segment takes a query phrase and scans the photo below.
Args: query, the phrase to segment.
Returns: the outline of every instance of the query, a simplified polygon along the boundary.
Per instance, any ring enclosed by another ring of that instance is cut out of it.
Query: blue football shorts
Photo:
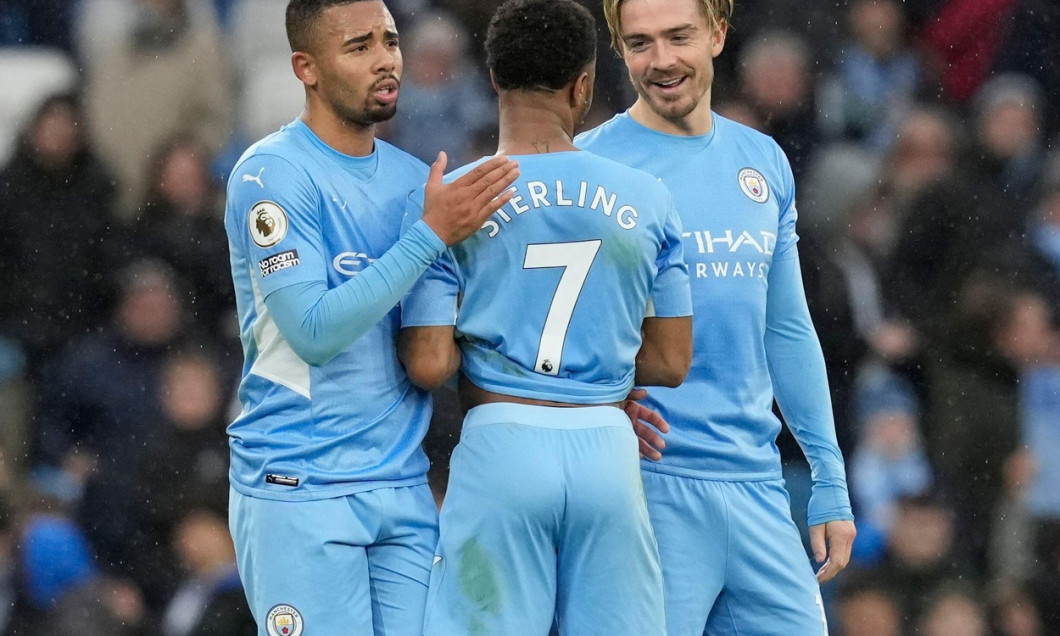
[[[437,541],[437,507],[427,484],[408,487],[380,488],[347,496],[311,501],[280,501],[249,497],[230,490],[230,528],[235,544],[239,571],[260,636],[344,635],[371,636],[420,636],[432,561]]]
[[[791,515],[789,498],[783,480],[726,482],[683,477],[644,470],[643,480],[664,574],[666,617],[669,636],[827,636],[827,626],[818,583]]]
[[[624,411],[611,407],[559,408],[502,403],[477,406],[465,418],[460,441],[452,455],[449,486],[440,517],[440,543],[432,572],[425,627],[427,636],[547,636],[555,615],[560,633],[578,636],[664,636],[661,571],[641,484],[638,443]]]

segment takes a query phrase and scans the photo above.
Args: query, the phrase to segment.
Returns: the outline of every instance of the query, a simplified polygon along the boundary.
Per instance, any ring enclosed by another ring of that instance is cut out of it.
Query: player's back
[[[654,290],[665,302],[685,280],[679,221],[671,205],[668,189],[650,175],[589,153],[565,152],[519,156],[521,176],[515,184],[516,195],[472,237],[450,249],[448,262],[463,294],[456,323],[463,353],[463,373],[476,385],[492,392],[522,397],[580,404],[606,403],[623,399],[633,384],[634,360],[641,343],[641,325]],[[455,172],[454,177],[471,168],[473,164]]]

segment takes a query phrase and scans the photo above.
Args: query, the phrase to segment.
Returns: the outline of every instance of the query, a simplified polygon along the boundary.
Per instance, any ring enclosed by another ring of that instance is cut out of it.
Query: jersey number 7
[[[531,244],[526,247],[523,269],[564,268],[547,314],[543,328],[534,369],[548,375],[558,375],[565,340],[575,307],[591,267],[602,243],[600,239],[578,242]]]

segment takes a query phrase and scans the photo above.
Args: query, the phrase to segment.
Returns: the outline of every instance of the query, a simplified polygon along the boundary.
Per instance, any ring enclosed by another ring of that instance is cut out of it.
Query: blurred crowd
[[[839,438],[845,455],[859,530],[853,566],[825,589],[833,633],[843,636],[1041,636],[1060,633],[1060,149],[1060,5],[1048,0],[738,0],[726,50],[716,62],[716,112],[772,135],[788,153],[797,179],[800,241],[807,295],[828,363]],[[282,18],[286,0],[5,0],[0,6],[0,426],[0,634],[238,635],[255,633],[242,596],[226,522],[227,466],[226,423],[231,420],[240,354],[223,219],[226,172],[247,145],[298,115],[303,91],[291,71]],[[379,133],[428,163],[444,148],[455,165],[495,151],[495,102],[483,69],[481,42],[497,0],[388,0],[401,31],[405,64],[399,115]],[[633,103],[623,66],[601,36],[596,102],[586,128]],[[452,395],[440,393],[428,448],[440,497],[460,420]],[[795,515],[804,515],[809,475],[790,436],[780,438]]]

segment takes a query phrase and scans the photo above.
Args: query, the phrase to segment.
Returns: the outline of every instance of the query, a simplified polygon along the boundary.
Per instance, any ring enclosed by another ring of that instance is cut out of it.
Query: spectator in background
[[[911,105],[918,84],[919,70],[917,60],[906,47],[904,14],[901,3],[896,0],[854,0],[848,11],[849,30],[853,42],[841,51],[835,71],[822,82],[818,115],[819,127],[829,136],[853,140],[876,152],[882,152],[890,146],[898,125]]]
[[[73,341],[44,373],[37,436],[37,475],[48,476],[53,489],[66,492],[72,503],[79,503],[80,518],[97,552],[99,565],[121,573],[132,559],[128,513],[136,500],[143,496],[140,485],[123,476],[138,466],[148,443],[159,431],[158,381],[160,369],[168,350],[183,336],[182,309],[171,271],[163,265],[144,261],[130,266],[120,274],[120,296],[114,312],[114,321],[102,331]]]
[[[941,589],[926,608],[919,622],[917,633],[926,636],[988,636],[987,625],[984,607],[977,601],[976,591],[968,586],[951,583]]]
[[[990,595],[988,608],[991,626],[996,636],[1044,636],[1043,626],[1039,609],[1033,597],[1027,589],[1004,584],[997,587]]]
[[[440,11],[420,14],[402,42],[406,63],[401,85],[402,106],[394,120],[394,143],[426,163],[433,161],[439,151],[444,150],[452,157],[466,156],[475,128],[496,119],[495,107],[487,85],[466,56],[468,37],[457,21]]]
[[[1040,94],[1032,82],[1024,77],[997,77],[984,87],[976,100],[974,142],[970,160],[951,176],[928,187],[911,200],[898,234],[899,239],[892,256],[890,302],[916,323],[921,332],[937,339],[943,337],[946,330],[934,316],[950,312],[965,281],[978,270],[997,271],[1005,275],[1018,275],[1025,253],[1023,237],[1027,225],[1026,212],[1038,182],[1043,144],[1040,127]]]
[[[0,288],[0,331],[18,341],[25,351],[29,368],[35,371],[45,359],[72,338],[85,334],[95,327],[102,316],[106,266],[104,239],[110,218],[113,189],[111,178],[89,146],[84,135],[85,117],[77,97],[64,94],[46,98],[24,129],[16,153],[0,174],[0,223],[6,230],[0,234]]]
[[[885,587],[865,576],[852,575],[843,581],[838,595],[838,633],[843,636],[902,636],[902,611],[893,594]]]
[[[804,169],[808,164],[819,141],[816,125],[813,92],[813,79],[810,74],[811,52],[804,40],[795,33],[777,30],[762,33],[741,51],[738,65],[740,94],[745,105],[750,109],[754,122],[749,125],[773,137],[789,158],[797,184]]]
[[[187,318],[213,337],[217,347],[232,346],[237,335],[237,323],[226,237],[224,231],[222,193],[209,174],[209,152],[191,136],[181,134],[168,141],[152,154],[155,160],[148,173],[148,190],[135,223],[128,229],[129,239],[122,247],[134,258],[156,258],[169,266],[181,279]]]
[[[932,483],[931,469],[924,451],[919,429],[918,406],[911,386],[900,377],[882,368],[870,367],[863,371],[855,391],[856,422],[860,435],[851,463],[851,492],[855,505],[859,506],[863,538],[870,540],[878,536],[885,541],[893,526],[896,506],[900,498],[926,495]]]
[[[1041,193],[1029,216],[1029,228],[1027,234],[1027,251],[1028,261],[1026,269],[1033,286],[1050,302],[1054,317],[1060,315],[1060,153],[1055,153],[1043,178]]]
[[[258,632],[241,585],[236,564],[235,552],[222,507],[220,511],[210,508],[192,508],[184,513],[173,535],[173,542],[188,575],[177,589],[165,612],[162,624],[162,636],[255,636]]]
[[[133,516],[139,520],[140,531],[128,539],[133,545],[132,574],[144,590],[149,604],[159,609],[169,597],[177,580],[178,560],[169,548],[171,535],[185,512],[195,506],[208,506],[216,510],[226,510],[228,495],[228,451],[223,396],[227,395],[226,383],[221,379],[216,361],[207,354],[191,351],[169,353],[162,366],[159,387],[162,415],[157,434],[147,439],[135,480],[140,491],[136,501]]]
[[[1006,474],[1010,471],[1027,472],[1019,466],[1026,458],[1016,453],[1020,436],[1018,396],[1019,371],[1048,349],[1051,335],[1045,303],[1035,293],[1016,289],[1006,280],[979,276],[960,288],[956,312],[946,321],[950,334],[930,361],[927,376],[930,390],[925,426],[931,456],[943,488],[953,494],[963,555],[980,571],[986,571],[988,537],[1009,483],[1026,481]]]
[[[157,633],[157,629],[146,612],[138,589],[127,581],[105,575],[98,575],[69,591],[49,614],[40,629],[31,633],[41,636],[150,636]]]
[[[897,504],[891,532],[887,541],[887,557],[881,564],[863,573],[883,586],[897,599],[903,619],[903,632],[910,631],[916,617],[920,615],[938,589],[948,581],[970,579],[975,573],[954,556],[954,516],[952,510],[933,495],[917,497],[903,497]]]
[[[86,96],[93,140],[118,177],[120,216],[125,219],[133,218],[147,188],[144,166],[154,161],[153,153],[164,141],[185,130],[211,154],[221,149],[231,132],[230,111],[232,102],[227,64],[215,17],[209,12],[192,13],[188,0],[136,0],[135,19],[131,29],[99,63],[88,65]]]

